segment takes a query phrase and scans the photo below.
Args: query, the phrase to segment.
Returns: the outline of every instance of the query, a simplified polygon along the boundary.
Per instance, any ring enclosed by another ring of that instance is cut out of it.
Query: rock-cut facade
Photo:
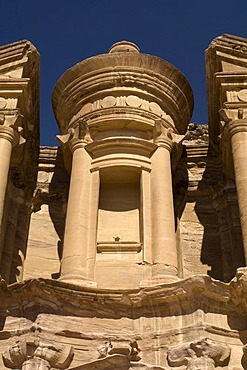
[[[52,105],[58,125],[58,146],[39,146],[39,53],[29,41],[24,40],[0,47],[0,326],[0,369],[41,370],[135,370],[247,369],[247,81],[247,39],[225,34],[213,40],[206,51],[206,71],[208,110],[208,124],[192,123],[193,92],[185,76],[171,64],[160,58],[142,53],[134,43],[126,41],[116,42],[107,53],[81,61],[63,74],[54,87]]]

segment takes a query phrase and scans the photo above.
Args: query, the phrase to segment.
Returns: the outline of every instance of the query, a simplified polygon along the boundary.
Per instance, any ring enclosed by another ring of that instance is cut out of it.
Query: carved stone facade
[[[180,71],[162,59],[141,53],[135,44],[125,41],[114,44],[107,53],[84,60],[65,72],[55,85],[52,104],[59,128],[57,137],[60,147],[39,147],[39,54],[31,43],[23,41],[0,47],[0,265],[1,269],[0,292],[0,340],[1,356],[0,369],[46,370],[51,369],[89,370],[144,369],[162,370],[227,369],[247,369],[247,363],[247,159],[247,40],[229,35],[223,35],[213,40],[206,52],[206,64],[209,117],[208,126],[190,122],[193,109],[193,95],[189,83]]]

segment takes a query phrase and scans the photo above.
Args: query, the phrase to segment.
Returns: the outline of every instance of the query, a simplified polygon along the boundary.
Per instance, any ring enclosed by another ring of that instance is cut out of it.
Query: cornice
[[[179,280],[172,283],[137,289],[114,290],[91,287],[81,287],[59,281],[46,279],[35,279],[13,284],[8,287],[3,280],[0,287],[1,305],[1,316],[24,314],[30,312],[47,312],[59,314],[74,315],[79,316],[88,312],[92,315],[99,315],[102,317],[132,317],[150,313],[154,314],[156,307],[161,315],[174,315],[191,312],[200,309],[210,312],[233,315],[246,316],[247,308],[246,296],[247,292],[247,273],[245,268],[239,268],[235,278],[229,283],[224,283],[213,279],[206,275],[199,275],[184,279]]]
[[[225,52],[228,54],[230,53],[230,55],[240,57],[246,58],[247,46],[247,42],[246,38],[241,37],[228,34],[222,34],[222,35],[214,39],[211,44],[212,46],[216,46],[218,51]]]
[[[25,64],[32,54],[39,55],[36,48],[34,46],[30,41],[26,40],[22,40],[10,44],[4,45],[0,47],[0,76],[3,72],[5,74],[9,72],[14,68],[17,69],[18,67],[23,65],[24,62]]]

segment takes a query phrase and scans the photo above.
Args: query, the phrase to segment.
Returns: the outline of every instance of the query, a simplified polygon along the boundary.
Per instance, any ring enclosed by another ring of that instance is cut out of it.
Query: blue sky
[[[113,43],[122,40],[132,41],[138,45],[142,52],[159,56],[173,64],[182,71],[189,81],[194,92],[195,106],[192,122],[207,123],[206,87],[205,80],[204,51],[215,37],[224,33],[247,37],[247,0],[170,0],[66,0],[0,0],[1,9],[0,16],[0,44],[2,45],[23,39],[28,39],[35,45],[41,55],[41,145],[56,145],[55,136],[59,132],[51,107],[51,98],[53,87],[60,76],[70,67],[87,57],[106,52]]]

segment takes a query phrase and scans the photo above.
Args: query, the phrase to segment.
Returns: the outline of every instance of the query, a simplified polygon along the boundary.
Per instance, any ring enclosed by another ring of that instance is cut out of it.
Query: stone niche
[[[137,171],[122,167],[103,170],[100,175],[100,185],[97,230],[97,252],[110,251],[116,251],[119,247],[119,251],[131,251],[132,247],[139,253],[141,249],[142,237],[140,225],[140,208],[141,204],[140,195],[140,171]]]

